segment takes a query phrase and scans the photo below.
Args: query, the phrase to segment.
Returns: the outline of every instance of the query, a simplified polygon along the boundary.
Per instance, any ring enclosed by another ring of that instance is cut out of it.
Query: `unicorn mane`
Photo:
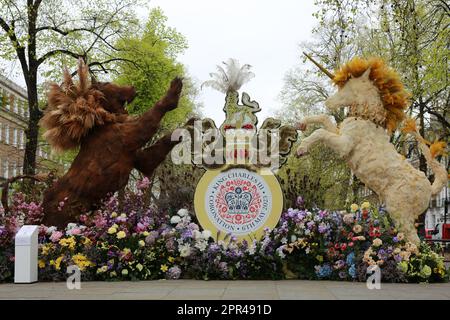
[[[338,69],[335,73],[333,81],[340,88],[344,86],[351,77],[356,78],[361,76],[366,70],[370,68],[370,73],[369,78],[378,89],[383,106],[386,110],[385,128],[390,132],[394,131],[405,118],[404,110],[408,107],[410,94],[405,89],[397,72],[386,65],[382,59],[378,58],[362,59],[364,58],[355,58]]]

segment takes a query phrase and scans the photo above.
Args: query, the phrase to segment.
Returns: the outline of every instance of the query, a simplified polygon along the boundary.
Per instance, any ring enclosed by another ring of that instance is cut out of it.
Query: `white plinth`
[[[35,225],[24,225],[18,232],[15,237],[15,262],[14,283],[32,283],[38,281],[38,239],[39,227]]]

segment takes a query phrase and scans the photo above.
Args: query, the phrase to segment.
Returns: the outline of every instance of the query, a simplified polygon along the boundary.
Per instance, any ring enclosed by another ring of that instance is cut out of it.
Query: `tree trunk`
[[[27,81],[27,87],[29,110],[29,114],[28,127],[26,131],[26,135],[27,139],[25,149],[24,161],[23,166],[23,173],[27,175],[31,175],[35,174],[36,168],[36,152],[38,144],[38,136],[39,130],[38,123],[41,116],[41,112],[38,105],[37,82],[37,70],[32,72],[25,76]]]

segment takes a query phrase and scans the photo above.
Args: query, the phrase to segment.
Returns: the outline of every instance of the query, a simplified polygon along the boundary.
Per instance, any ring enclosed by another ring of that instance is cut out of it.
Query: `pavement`
[[[0,299],[63,299],[67,300],[86,299],[103,299],[112,300],[121,299],[144,300],[153,299],[158,300],[162,299],[177,300],[220,300],[224,299],[235,300],[244,300],[248,299],[261,300],[293,299],[322,300],[337,300],[356,299],[360,300],[399,299],[409,299],[418,300],[431,299],[450,300],[450,283],[434,284],[381,284],[381,289],[375,289],[369,290],[364,283],[328,281],[311,281],[293,280],[271,281],[210,281],[188,280],[154,280],[156,281],[116,282],[82,282],[80,289],[68,290],[65,282],[42,282],[31,284],[0,284]]]

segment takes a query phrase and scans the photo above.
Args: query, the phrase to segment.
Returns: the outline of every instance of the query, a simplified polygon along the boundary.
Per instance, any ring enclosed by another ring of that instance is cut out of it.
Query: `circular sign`
[[[208,170],[202,177],[197,186],[194,199],[196,215],[203,228],[218,234],[219,239],[231,233],[241,239],[258,239],[262,236],[265,227],[274,228],[278,222],[282,212],[283,198],[281,188],[277,179],[271,171],[267,170],[262,174],[243,168],[234,168],[225,171],[215,170]]]

